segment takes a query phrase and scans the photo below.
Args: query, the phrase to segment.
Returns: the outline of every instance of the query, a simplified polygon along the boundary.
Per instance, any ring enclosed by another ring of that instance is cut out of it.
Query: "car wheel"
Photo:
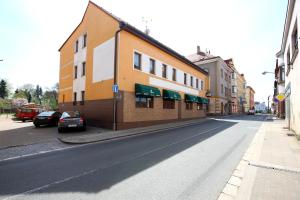
[[[61,133],[63,133],[64,129],[63,131],[63,128],[58,128],[58,132]]]
[[[22,119],[22,122],[25,122],[25,119]]]
[[[38,124],[34,124],[36,128],[40,127],[40,125]]]

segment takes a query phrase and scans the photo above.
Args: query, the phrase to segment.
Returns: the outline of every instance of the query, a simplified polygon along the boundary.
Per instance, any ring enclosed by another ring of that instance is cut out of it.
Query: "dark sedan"
[[[68,129],[78,129],[83,131],[86,130],[86,121],[80,112],[76,111],[67,111],[65,112],[64,112],[59,120],[58,127],[58,132],[61,133]]]
[[[61,114],[60,112],[50,111],[45,111],[47,112],[42,112],[35,117],[33,123],[36,127],[38,127],[42,125],[48,125],[55,126],[57,125],[59,120],[61,116]]]

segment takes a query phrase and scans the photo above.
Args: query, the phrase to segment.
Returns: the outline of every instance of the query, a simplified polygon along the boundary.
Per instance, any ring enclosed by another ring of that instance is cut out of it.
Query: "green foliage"
[[[10,109],[11,107],[11,100],[5,99],[1,99],[0,97],[0,109]]]

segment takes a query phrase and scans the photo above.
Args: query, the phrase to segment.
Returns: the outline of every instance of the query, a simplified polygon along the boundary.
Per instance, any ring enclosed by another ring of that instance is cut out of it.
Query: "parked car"
[[[76,111],[65,111],[67,112],[63,112],[62,115],[59,120],[58,125],[58,132],[61,133],[68,129],[78,129],[83,131],[86,130],[86,121],[84,117],[80,112]]]
[[[59,120],[61,116],[61,114],[60,112],[50,111],[45,111],[47,112],[42,112],[35,117],[33,122],[36,127],[38,127],[42,125],[48,125],[57,126]]]
[[[32,120],[36,117],[35,116],[39,114],[39,109],[35,108],[21,108],[19,112],[17,114],[17,118],[24,122],[27,120]]]
[[[253,109],[249,109],[248,114],[249,115],[255,115],[255,110]]]

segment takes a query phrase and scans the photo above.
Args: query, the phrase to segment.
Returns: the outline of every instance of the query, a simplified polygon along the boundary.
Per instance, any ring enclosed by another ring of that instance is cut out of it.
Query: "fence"
[[[12,114],[16,113],[16,109],[14,108],[0,108],[0,114]]]

